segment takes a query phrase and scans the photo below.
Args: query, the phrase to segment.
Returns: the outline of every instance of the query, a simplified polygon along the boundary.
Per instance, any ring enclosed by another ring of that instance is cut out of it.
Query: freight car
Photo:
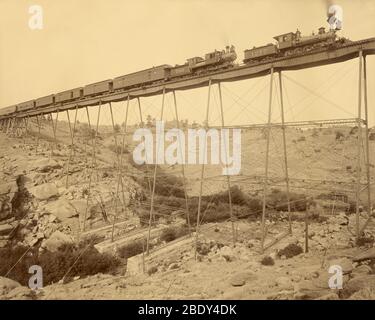
[[[0,116],[3,116],[10,115],[16,112],[17,111],[17,107],[18,106],[15,105],[11,106],[0,109]]]
[[[83,96],[83,88],[81,87],[79,88],[77,88],[61,92],[56,94],[55,97],[55,102],[58,103],[68,102],[73,100],[82,98]]]
[[[29,100],[31,101],[24,102],[17,105],[17,112],[24,111],[26,111],[31,110],[35,108],[35,100]]]
[[[113,89],[115,90],[128,89],[137,86],[142,85],[146,85],[154,83],[159,81],[168,80],[169,76],[169,71],[172,66],[166,65],[161,65],[156,67],[155,67],[118,77],[113,80]]]
[[[113,83],[111,79],[103,81],[91,84],[85,86],[83,90],[83,95],[86,97],[91,96],[95,96],[104,93],[113,91]]]
[[[300,31],[298,29],[295,33],[291,32],[276,36],[273,38],[277,41],[277,45],[269,44],[267,46],[259,47],[254,47],[253,49],[245,50],[243,62],[247,64],[263,62],[278,57],[283,57],[305,53],[321,48],[340,45],[348,40],[342,38],[338,39],[335,30],[330,30],[326,32],[324,27],[319,28],[318,34],[313,34],[309,36],[302,36]]]
[[[55,99],[54,94],[39,98],[35,100],[35,104],[37,108],[39,107],[43,107],[48,106],[54,104]]]

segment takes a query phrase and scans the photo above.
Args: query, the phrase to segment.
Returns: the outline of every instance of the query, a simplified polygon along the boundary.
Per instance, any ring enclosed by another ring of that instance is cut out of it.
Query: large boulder
[[[16,182],[11,182],[13,183],[8,183],[0,184],[0,221],[2,221],[8,219],[12,216],[12,206],[11,201],[15,193],[17,192],[18,188]]]
[[[34,161],[33,160],[29,167],[29,170],[35,170],[39,172],[44,172],[42,173],[48,172],[54,169],[58,169],[61,168],[61,165],[56,161],[52,159],[46,158],[42,158]]]
[[[0,277],[0,296],[3,296],[7,294],[12,290],[16,288],[21,286],[19,283],[11,279],[3,277]]]
[[[341,258],[338,258],[328,259],[329,266],[337,265],[341,267],[342,269],[343,274],[348,274],[352,272],[353,271],[353,267],[352,262],[351,260],[345,257]]]
[[[353,279],[349,280],[347,284],[345,285],[344,286],[344,291],[345,295],[349,297],[350,296],[356,292],[362,289],[366,289],[375,290],[375,275],[361,275],[363,276],[354,277]]]
[[[257,276],[253,273],[249,271],[244,271],[246,272],[240,272],[236,274],[231,277],[230,282],[231,285],[236,287],[245,285],[247,282],[251,281],[255,281],[257,278]]]
[[[16,182],[8,182],[10,183],[6,183],[0,184],[0,193],[1,195],[10,193],[14,193],[18,190],[18,186],[17,186]]]
[[[349,299],[352,300],[375,300],[375,289],[371,289],[365,288],[358,291],[351,295]]]
[[[7,300],[34,300],[35,296],[34,292],[30,289],[26,287],[20,286],[18,286],[6,294],[4,298]]]
[[[11,200],[9,196],[7,195],[0,195],[0,221],[2,221],[10,218],[11,216],[12,218],[12,209]]]
[[[30,188],[29,191],[33,196],[39,200],[47,200],[51,198],[56,197],[59,195],[58,189],[54,183],[47,183],[41,185]]]
[[[0,236],[9,235],[10,233],[14,228],[11,224],[0,224]]]
[[[363,264],[365,265],[360,265],[353,270],[351,276],[354,277],[360,276],[367,275],[372,273],[372,270],[370,266]]]
[[[70,202],[64,199],[59,199],[59,200],[49,203],[46,206],[46,211],[50,213],[56,217],[61,221],[74,217],[78,215],[75,209],[70,203]]]
[[[375,259],[375,247],[374,247],[370,249],[357,255],[353,258],[353,261],[358,262],[362,261],[367,260]]]
[[[295,284],[294,289],[295,293],[294,295],[294,299],[299,300],[307,300],[316,299],[320,297],[324,296],[332,292],[332,289],[322,288],[322,286],[318,286],[310,281],[305,280]]]
[[[87,202],[87,200],[83,199],[79,199],[77,200],[71,200],[70,203],[76,212],[76,213],[79,217],[83,219],[85,215],[87,219],[91,218],[91,217],[93,213],[93,207],[89,206],[89,207],[86,212]]]
[[[74,242],[73,238],[70,236],[59,231],[55,231],[50,237],[50,238],[46,240],[42,243],[41,247],[51,252],[57,252],[61,246],[62,247],[65,244],[73,244]]]

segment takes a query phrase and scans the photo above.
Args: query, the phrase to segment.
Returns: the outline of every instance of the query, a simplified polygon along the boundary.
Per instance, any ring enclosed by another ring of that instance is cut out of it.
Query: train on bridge
[[[238,67],[239,65],[235,63],[237,56],[234,46],[227,46],[225,50],[207,53],[204,57],[195,57],[188,59],[185,64],[172,66],[166,64],[114,78],[61,92],[0,109],[0,117],[9,116],[19,112],[25,112],[35,109],[45,108],[53,105],[57,106],[111,93],[121,92],[125,92],[135,88],[144,88],[153,85],[165,83],[175,80],[192,77]],[[251,65],[265,63],[281,57],[292,57],[301,55],[323,49],[336,48],[351,41],[344,38],[338,38],[335,30],[326,31],[322,26],[317,33],[309,36],[302,36],[299,30],[274,37],[277,43],[245,50],[243,62],[246,65]]]

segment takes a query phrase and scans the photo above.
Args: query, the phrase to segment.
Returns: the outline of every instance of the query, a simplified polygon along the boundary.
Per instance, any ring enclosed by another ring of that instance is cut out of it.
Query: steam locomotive
[[[57,105],[91,98],[106,93],[125,92],[133,88],[140,88],[159,83],[163,83],[172,80],[184,78],[234,67],[236,66],[234,62],[237,58],[234,46],[227,46],[225,50],[207,53],[204,57],[195,57],[188,59],[185,64],[172,66],[166,64],[140,71],[73,89],[50,95],[5,108],[0,109],[0,116],[9,115],[17,112],[30,110],[36,108],[41,108],[57,104]],[[283,57],[293,56],[317,50],[323,48],[328,48],[335,47],[350,40],[342,38],[338,38],[334,29],[326,32],[323,26],[317,34],[313,34],[309,36],[302,36],[300,31],[286,33],[274,37],[278,44],[268,44],[263,46],[245,50],[243,62],[247,65],[255,64],[268,61],[276,58]]]
[[[273,38],[277,41],[276,45],[271,43],[261,47],[254,47],[251,49],[245,50],[243,63],[247,64],[258,63],[274,59],[274,58],[291,56],[309,52],[321,48],[327,48],[350,41],[343,38],[338,39],[335,30],[330,30],[326,32],[324,27],[320,27],[317,35],[316,33],[309,36],[302,36],[300,31],[286,33]]]

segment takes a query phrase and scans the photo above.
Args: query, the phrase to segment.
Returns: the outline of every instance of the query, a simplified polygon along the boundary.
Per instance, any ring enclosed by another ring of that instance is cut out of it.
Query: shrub
[[[93,275],[99,273],[113,273],[120,264],[120,261],[116,258],[108,254],[100,254],[95,248],[93,244],[87,245],[83,244],[76,246],[69,244],[70,245],[65,245],[58,251],[53,253],[48,251],[42,253],[39,259],[39,265],[43,268],[44,276],[44,281],[47,283],[51,283],[59,281],[71,267],[69,274],[67,275],[68,279],[73,278],[76,276],[84,276]]]
[[[159,269],[155,266],[153,266],[147,270],[148,275],[151,275],[157,272],[158,270]]]
[[[197,244],[197,253],[204,256],[209,254],[210,250],[211,252],[211,247],[209,243],[200,242],[200,240]]]
[[[314,130],[312,134],[312,138],[313,137],[315,138],[319,136],[319,131],[318,130]]]
[[[273,258],[269,256],[265,256],[261,261],[261,263],[262,265],[271,266],[275,264],[275,262]]]
[[[349,133],[351,135],[357,134],[358,130],[358,126],[353,126],[355,127],[352,127]]]
[[[135,241],[127,245],[122,247],[117,250],[117,254],[122,258],[126,259],[139,254],[146,250],[146,244],[144,240],[143,239],[141,240]]]
[[[117,145],[117,148],[115,144],[112,144],[107,147],[113,152],[119,154],[127,154],[131,152],[129,151],[127,146],[125,144],[124,149],[122,145],[122,144]]]
[[[16,246],[14,247],[8,246],[0,249],[0,275],[5,276],[18,282],[24,286],[28,286],[28,282],[31,275],[28,272],[30,265],[38,265],[37,250],[33,249],[30,250],[28,247],[22,246]],[[24,257],[21,259],[22,255]]]
[[[114,129],[115,133],[119,133],[121,129],[120,125],[119,124],[115,124]]]
[[[155,188],[155,192],[160,195],[167,196],[173,196],[179,198],[184,198],[185,196],[183,185],[183,180],[180,178],[175,176],[169,175],[159,175],[161,176],[157,177],[157,182]]]
[[[296,244],[290,244],[278,252],[278,255],[279,257],[284,256],[287,258],[291,258],[300,254],[304,252],[303,251],[302,247]]]
[[[11,268],[14,264],[13,270],[9,273],[8,277],[17,281],[27,287],[30,276],[28,272],[30,266],[35,265],[41,266],[43,270],[43,279],[44,285],[48,285],[60,281],[68,271],[67,280],[77,276],[84,276],[93,275],[99,273],[113,273],[120,264],[120,260],[108,254],[102,254],[97,251],[92,243],[87,244],[87,240],[79,245],[67,244],[63,246],[56,252],[51,252],[47,251],[39,253],[37,248],[29,249],[22,246],[16,246],[15,248],[7,247],[0,250],[0,261],[1,259],[0,273],[5,275]],[[28,252],[21,260],[20,258],[28,250]]]
[[[335,135],[336,135],[335,139],[337,140],[341,140],[340,139],[345,137],[345,135],[340,131],[336,131]]]
[[[232,204],[242,205],[246,205],[250,199],[249,198],[249,197],[242,192],[237,185],[230,187],[231,198]],[[220,202],[224,203],[228,203],[229,199],[228,191],[225,191],[220,193],[215,197],[216,199],[216,203]]]
[[[268,195],[267,198],[267,205],[268,205],[274,208],[275,210],[280,211],[287,211],[288,209],[288,200],[287,193],[283,191],[278,191],[280,192],[274,192]],[[293,193],[289,193],[289,199],[292,212],[293,211],[304,211],[307,209],[307,205],[308,203],[306,195],[302,194]]]
[[[155,188],[155,194],[162,196],[173,196],[179,198],[185,198],[185,194],[183,186],[183,181],[181,178],[171,175],[167,175],[160,173],[157,177]],[[137,182],[142,185],[144,189],[149,189],[149,183],[153,186],[153,178],[148,179],[147,174],[143,177],[137,179]],[[136,165],[132,159],[133,166],[144,171],[146,168],[144,165],[140,166]],[[158,167],[158,171],[162,170]]]
[[[190,232],[189,231],[186,225],[177,227],[171,226],[164,230],[163,231],[160,237],[160,239],[161,241],[170,242],[176,239],[184,236],[188,234]]]

